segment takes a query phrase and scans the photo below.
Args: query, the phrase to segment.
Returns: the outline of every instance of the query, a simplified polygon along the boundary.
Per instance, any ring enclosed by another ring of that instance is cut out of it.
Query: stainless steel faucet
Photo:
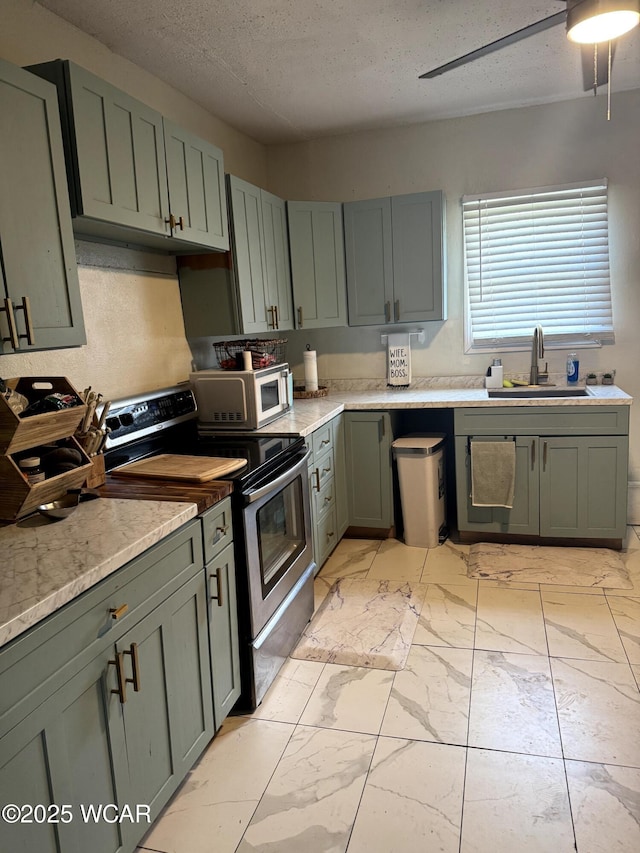
[[[530,385],[538,385],[539,372],[538,359],[544,357],[544,340],[542,326],[537,326],[533,333],[531,353],[531,366],[529,382]]]

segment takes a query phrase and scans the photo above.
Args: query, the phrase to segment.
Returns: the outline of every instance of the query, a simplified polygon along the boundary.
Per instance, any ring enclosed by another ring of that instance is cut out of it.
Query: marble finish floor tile
[[[453,649],[441,647],[413,646],[406,663],[405,669],[395,674],[393,686],[382,724],[381,735],[444,743],[465,745],[467,741],[468,719],[473,651],[469,649]]]
[[[565,758],[640,768],[640,739],[636,736],[640,728],[640,693],[629,664],[568,659],[551,659],[551,664],[564,754]]]
[[[319,662],[296,660],[289,658],[284,663],[259,706],[251,715],[252,719],[275,720],[281,722],[297,723],[323,671],[325,664]]]
[[[299,726],[295,731],[281,760],[237,849],[239,853],[261,852],[296,853],[303,851],[321,851],[329,853],[343,853],[346,849],[377,739],[363,734]]]
[[[427,592],[413,639],[413,644],[437,646],[449,646],[459,648],[473,648],[475,628],[477,590],[473,585],[468,587],[430,583],[427,588]]]
[[[484,579],[478,581],[479,588],[484,588],[488,589],[493,588],[512,589],[536,591],[540,591],[541,585],[537,583],[532,583],[515,580],[506,581],[502,580],[490,580]]]
[[[426,585],[399,581],[366,580],[343,578],[336,581],[330,593],[302,634],[300,641],[290,654],[292,658],[394,670],[403,668],[409,650],[427,589]]]
[[[575,586],[555,584],[539,584],[540,592],[563,593],[569,594],[590,595],[601,596],[605,595],[605,588],[601,587],[595,587]]]
[[[382,541],[367,575],[367,579],[419,582],[427,555],[427,549],[409,546],[395,539],[387,539]]]
[[[616,662],[626,662],[627,658],[606,597],[588,596],[580,596],[571,594],[544,592],[542,596],[543,609],[550,655],[554,657],[570,657],[587,660],[608,660]]]
[[[314,614],[315,614],[325,599],[335,581],[335,578],[330,578],[319,575],[314,578]]]
[[[365,577],[378,551],[380,544],[380,540],[357,539],[345,539],[341,540],[322,568],[318,576],[322,578],[359,577]]]
[[[605,588],[605,592],[609,593],[634,597],[640,597],[640,540],[635,532],[627,537],[626,547],[619,553],[623,561],[627,570],[631,584],[631,588],[623,591],[613,588]]]
[[[547,853],[575,853],[574,838],[563,762],[558,759],[471,749],[468,752],[464,800],[462,834],[460,853]]]
[[[620,636],[621,640],[630,663],[640,665],[640,599],[627,597],[607,595],[608,600],[612,615]]]
[[[330,664],[326,664],[300,719],[300,724],[311,726],[372,734],[378,734],[393,682],[394,675],[392,671]]]
[[[503,580],[515,580],[539,583],[594,587],[610,587],[628,589],[632,586],[625,563],[616,551],[600,548],[558,547],[493,543],[476,543],[469,548],[469,577]]]
[[[515,589],[488,589],[480,587],[478,595],[475,638],[475,648],[480,649],[531,654],[547,655],[547,643],[541,601],[539,592]]]
[[[640,770],[626,767],[571,761],[566,761],[566,769],[578,851],[583,853],[611,853],[617,851],[624,853],[640,850]]]
[[[227,720],[200,760],[188,775],[176,794],[161,814],[141,843],[142,848],[162,851],[166,853],[210,853],[214,837],[216,853],[234,853],[239,842],[296,728],[291,725],[241,717],[234,717]]]
[[[470,746],[554,757],[562,756],[549,659],[539,656],[481,651],[474,651],[474,658],[468,742]]]
[[[421,578],[422,583],[434,583],[450,585],[462,585],[477,588],[477,581],[469,578],[467,574],[467,566],[469,549],[468,545],[454,543],[447,539],[442,545],[428,551]]]
[[[631,668],[633,674],[635,678],[639,691],[640,689],[640,666],[634,665],[632,665]]]
[[[387,853],[426,853],[431,850],[446,853],[458,853],[465,765],[465,748],[381,737],[378,741],[347,853],[373,853],[378,850]]]

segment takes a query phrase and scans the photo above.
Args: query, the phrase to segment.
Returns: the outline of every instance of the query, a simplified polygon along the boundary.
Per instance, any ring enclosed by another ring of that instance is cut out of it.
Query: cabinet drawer
[[[456,435],[585,435],[627,435],[629,430],[629,406],[576,405],[572,406],[533,406],[529,404],[523,406],[487,408],[470,408],[456,409],[454,416],[454,430]]]
[[[205,512],[202,516],[202,520],[204,551],[204,562],[207,563],[232,541],[233,535],[231,512],[231,498],[226,498]]]
[[[324,453],[333,447],[333,432],[331,422],[314,431],[312,435],[312,448],[314,456],[317,462],[319,455]]]
[[[319,567],[323,564],[337,543],[338,539],[336,525],[336,519],[335,508],[333,507],[328,513],[319,523],[316,528],[316,545]]]
[[[193,520],[87,591],[0,651],[0,737],[103,649],[112,645],[131,627],[192,577],[202,571],[203,561],[199,520]]]
[[[335,507],[335,479],[332,477],[321,486],[320,492],[314,490],[313,496],[314,510],[314,518],[317,524],[331,510]]]

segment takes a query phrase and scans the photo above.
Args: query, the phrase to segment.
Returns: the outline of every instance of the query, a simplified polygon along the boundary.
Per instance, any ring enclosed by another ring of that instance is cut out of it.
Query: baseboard
[[[627,519],[627,523],[633,525],[640,525],[640,481],[630,481],[628,484],[628,498]]]

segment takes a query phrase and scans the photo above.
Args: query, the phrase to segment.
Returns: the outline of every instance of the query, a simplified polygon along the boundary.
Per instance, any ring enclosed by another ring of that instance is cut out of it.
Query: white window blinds
[[[530,341],[533,329],[539,324],[543,328],[547,345],[597,346],[614,340],[609,273],[607,204],[607,180],[599,182],[463,197],[463,216],[467,296],[466,350],[519,348]]]

